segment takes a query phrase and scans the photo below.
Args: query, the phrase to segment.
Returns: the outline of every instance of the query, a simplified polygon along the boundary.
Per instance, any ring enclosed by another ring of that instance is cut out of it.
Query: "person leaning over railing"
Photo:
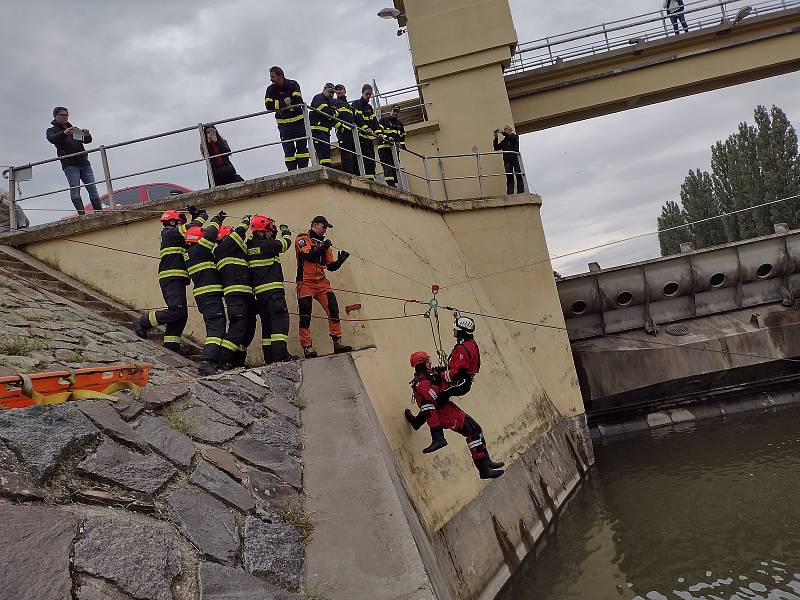
[[[346,172],[351,174],[358,175],[359,173],[356,154],[355,143],[351,127],[344,123],[337,121],[334,126],[339,144],[341,159],[341,169]],[[336,85],[334,89],[336,96],[332,101],[335,108],[335,117],[340,120],[350,124],[354,123],[354,115],[353,110],[348,101],[346,89],[342,83]]]
[[[405,132],[403,124],[399,118],[400,111],[398,106],[393,106],[389,115],[382,117],[379,121],[380,128],[384,138],[379,141],[378,150],[379,159],[382,164],[384,173],[384,179],[387,184],[392,187],[396,187],[397,183],[397,174],[392,147],[393,142],[397,147],[399,153],[400,148],[405,148]]]
[[[57,151],[57,156],[64,156],[85,151],[84,143],[92,143],[92,137],[88,129],[82,129],[72,126],[69,122],[69,113],[67,108],[59,106],[53,109],[53,117],[52,126],[46,130],[46,139],[55,146]],[[85,154],[61,160],[62,168],[69,183],[71,200],[79,215],[84,215],[85,211],[80,192],[80,182],[85,183],[93,209],[98,212],[102,209],[95,183],[95,177],[88,156]]]
[[[376,133],[379,133],[380,127],[370,100],[373,94],[373,87],[367,83],[362,86],[362,96],[351,103],[354,114],[355,123],[359,130],[359,140],[364,161],[365,175],[366,179],[370,180],[374,180],[376,167],[375,162],[375,148],[373,142],[376,138]]]
[[[335,122],[330,117],[335,116],[336,109],[333,104],[334,83],[325,83],[322,92],[314,96],[310,105],[311,109],[309,116],[311,130],[314,141],[314,146],[320,166],[331,166],[330,130]]]
[[[525,189],[519,157],[519,136],[513,132],[511,126],[507,125],[502,130],[496,129],[494,133],[493,147],[495,151],[503,151],[503,155],[504,173],[506,174],[507,190],[507,195],[515,194],[515,178],[516,180],[516,193],[524,193]],[[500,141],[498,136],[502,133],[503,139]]]
[[[288,171],[308,166],[310,155],[308,149],[308,141],[306,136],[303,111],[301,107],[295,105],[304,104],[299,84],[295,80],[287,79],[281,67],[273,66],[269,72],[271,84],[266,88],[264,104],[267,110],[276,111],[275,116],[285,156],[285,163]]]
[[[206,145],[215,185],[223,185],[235,182],[245,181],[236,171],[230,159],[230,147],[226,140],[219,133],[215,126],[210,125],[203,128],[206,136]]]

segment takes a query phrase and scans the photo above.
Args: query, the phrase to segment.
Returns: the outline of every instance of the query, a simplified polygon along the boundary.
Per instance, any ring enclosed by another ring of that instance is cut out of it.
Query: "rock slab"
[[[222,502],[195,488],[185,487],[176,490],[169,495],[166,500],[170,519],[187,539],[205,556],[217,562],[225,564],[233,564],[239,547],[239,537],[235,519],[232,512]]]
[[[204,447],[201,452],[204,458],[213,465],[222,470],[239,482],[243,480],[243,475],[234,458],[229,452],[221,448],[213,447]]]
[[[194,443],[188,436],[173,429],[164,418],[155,416],[145,415],[142,419],[137,431],[152,448],[180,467],[189,468],[195,451]]]
[[[78,465],[77,469],[80,473],[102,479],[121,486],[127,489],[148,494],[153,494],[167,482],[177,471],[170,463],[155,454],[143,455],[134,453],[108,439],[107,438],[95,452]]]
[[[173,384],[174,385],[151,386],[145,386],[140,397],[140,401],[144,403],[148,409],[155,409],[166,405],[189,393],[189,386],[186,384]]]
[[[247,436],[245,436],[232,445],[231,452],[243,460],[276,475],[297,489],[302,486],[302,470],[299,463],[283,451]]]
[[[109,402],[101,400],[86,400],[77,403],[79,410],[95,424],[100,430],[114,438],[124,443],[130,444],[142,449],[146,449],[146,444],[142,437],[133,430],[122,418]]]
[[[63,600],[71,597],[70,556],[70,546],[77,530],[77,521],[71,514],[54,509],[37,506],[1,506],[0,511],[0,565],[0,597],[16,600]]]
[[[286,591],[237,569],[212,563],[201,563],[198,574],[200,594],[200,600],[301,600],[301,596]]]
[[[269,505],[274,511],[289,506],[300,508],[302,505],[302,500],[300,494],[291,486],[285,483],[276,476],[256,470],[249,471],[249,483],[250,489],[256,499]]]
[[[128,594],[140,600],[173,600],[170,584],[181,572],[179,548],[175,540],[150,522],[145,523],[113,517],[88,517],[85,523],[83,539],[75,544],[74,565],[76,570],[111,582]]]
[[[255,507],[255,502],[247,489],[242,486],[226,474],[203,461],[194,471],[190,478],[190,482],[207,491],[214,496],[233,506],[243,512],[247,513]]]
[[[232,399],[245,396],[242,390],[230,385],[220,385],[224,382],[201,381],[192,384],[191,391],[195,399],[239,425],[245,427],[251,425],[255,420],[252,415],[240,408]]]
[[[182,410],[180,414],[190,423],[188,434],[194,439],[207,444],[222,444],[239,434],[243,430],[231,420],[202,404]]]
[[[297,590],[302,569],[302,559],[303,553],[301,536],[298,530],[284,521],[276,514],[271,513],[262,515],[251,515],[247,517],[245,525],[244,548],[244,565],[247,572],[262,577],[275,584],[291,590]]]
[[[3,496],[14,499],[29,500],[41,500],[45,498],[42,490],[34,486],[26,479],[17,473],[0,470],[0,496]]]
[[[250,432],[250,436],[259,441],[263,442],[279,449],[294,457],[299,459],[302,453],[303,447],[300,428],[287,418],[279,415],[274,415],[268,419],[255,425]]]
[[[41,483],[51,475],[63,457],[92,442],[99,433],[95,427],[77,408],[74,402],[53,406],[34,406],[11,410],[0,411],[0,438],[30,470],[37,483]]]

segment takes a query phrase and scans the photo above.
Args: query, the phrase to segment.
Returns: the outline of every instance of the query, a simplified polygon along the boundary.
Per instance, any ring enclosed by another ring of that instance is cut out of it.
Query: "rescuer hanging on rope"
[[[444,428],[449,429],[464,436],[474,463],[482,479],[498,478],[503,474],[504,463],[491,461],[480,424],[449,400],[441,400],[440,376],[431,366],[430,356],[424,351],[413,352],[410,358],[410,363],[415,372],[411,385],[414,399],[420,408],[420,412],[416,417],[409,409],[405,409],[405,417],[416,431],[427,422],[431,432],[432,444],[424,449],[422,453],[430,453],[447,445],[444,435]]]
[[[192,291],[198,311],[203,315],[206,332],[201,361],[198,370],[201,375],[210,375],[217,372],[220,351],[226,332],[226,319],[223,301],[223,288],[213,254],[214,245],[217,241],[220,227],[226,215],[223,210],[211,219],[205,230],[199,227],[190,227],[185,235],[188,248],[187,269],[193,285]]]
[[[480,351],[474,338],[475,324],[473,319],[456,314],[453,325],[453,334],[457,341],[448,358],[447,368],[436,368],[441,372],[442,400],[465,395],[470,391],[475,376],[480,370]]]
[[[279,255],[292,246],[293,241],[288,226],[280,225],[280,237],[277,236],[277,229],[274,220],[262,215],[255,215],[251,221],[252,238],[247,241],[248,252],[247,259],[252,278],[256,304],[262,327],[262,347],[265,364],[281,361],[292,360],[299,358],[290,354],[287,348],[289,321],[289,315],[285,297],[283,275]]]
[[[185,235],[187,228],[184,217],[180,211],[171,209],[163,212],[160,220],[162,224],[160,256],[158,271],[159,283],[167,308],[159,310],[150,310],[134,322],[134,332],[138,337],[146,339],[148,330],[158,325],[166,325],[163,346],[178,353],[181,348],[181,336],[188,319],[186,293],[189,277],[186,264],[187,254]],[[205,222],[206,216],[191,205],[187,209],[193,219],[188,227],[201,226]]]
[[[246,234],[250,223],[250,216],[246,215],[235,229],[225,228],[221,231],[214,254],[223,289],[223,293],[229,320],[228,329],[223,341],[218,364],[223,368],[244,366],[247,348],[255,335],[256,323],[256,313],[251,278],[247,260]]]
[[[353,348],[341,343],[341,327],[337,299],[325,275],[325,270],[337,271],[349,256],[348,252],[340,249],[336,260],[333,259],[332,244],[325,236],[327,229],[333,227],[324,216],[318,216],[313,219],[310,231],[297,236],[295,243],[297,263],[297,287],[299,314],[299,335],[305,358],[313,358],[318,355],[312,348],[312,338],[310,329],[312,310],[312,300],[316,299],[322,306],[328,317],[330,336],[333,342],[334,353],[349,352]]]

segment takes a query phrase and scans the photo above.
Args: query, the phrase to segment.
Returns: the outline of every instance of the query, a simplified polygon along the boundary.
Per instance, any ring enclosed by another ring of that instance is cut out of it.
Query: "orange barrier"
[[[137,398],[149,379],[149,370],[155,365],[148,363],[142,364],[127,364],[79,369],[72,371],[67,370],[30,374],[22,374],[0,377],[0,409],[20,408],[36,404],[45,405],[59,404],[68,400],[97,399],[117,400],[110,394],[123,389],[131,389]]]

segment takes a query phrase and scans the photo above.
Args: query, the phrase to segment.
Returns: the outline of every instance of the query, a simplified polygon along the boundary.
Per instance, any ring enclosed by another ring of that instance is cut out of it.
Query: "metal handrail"
[[[531,41],[518,44],[506,74],[513,74],[555,64],[559,61],[571,60],[629,46],[642,41],[650,41],[670,37],[672,28],[666,24],[671,17],[682,15],[690,24],[689,29],[697,30],[724,24],[730,25],[739,11],[749,7],[752,16],[800,8],[800,0],[763,0],[759,3],[746,0],[695,0],[685,3],[683,11],[670,13],[663,9],[617,20]],[[654,23],[661,25],[643,30],[636,29]],[[595,38],[594,42],[573,43]],[[611,36],[615,32],[627,32],[623,35]],[[538,50],[547,50],[539,54],[529,55]]]

